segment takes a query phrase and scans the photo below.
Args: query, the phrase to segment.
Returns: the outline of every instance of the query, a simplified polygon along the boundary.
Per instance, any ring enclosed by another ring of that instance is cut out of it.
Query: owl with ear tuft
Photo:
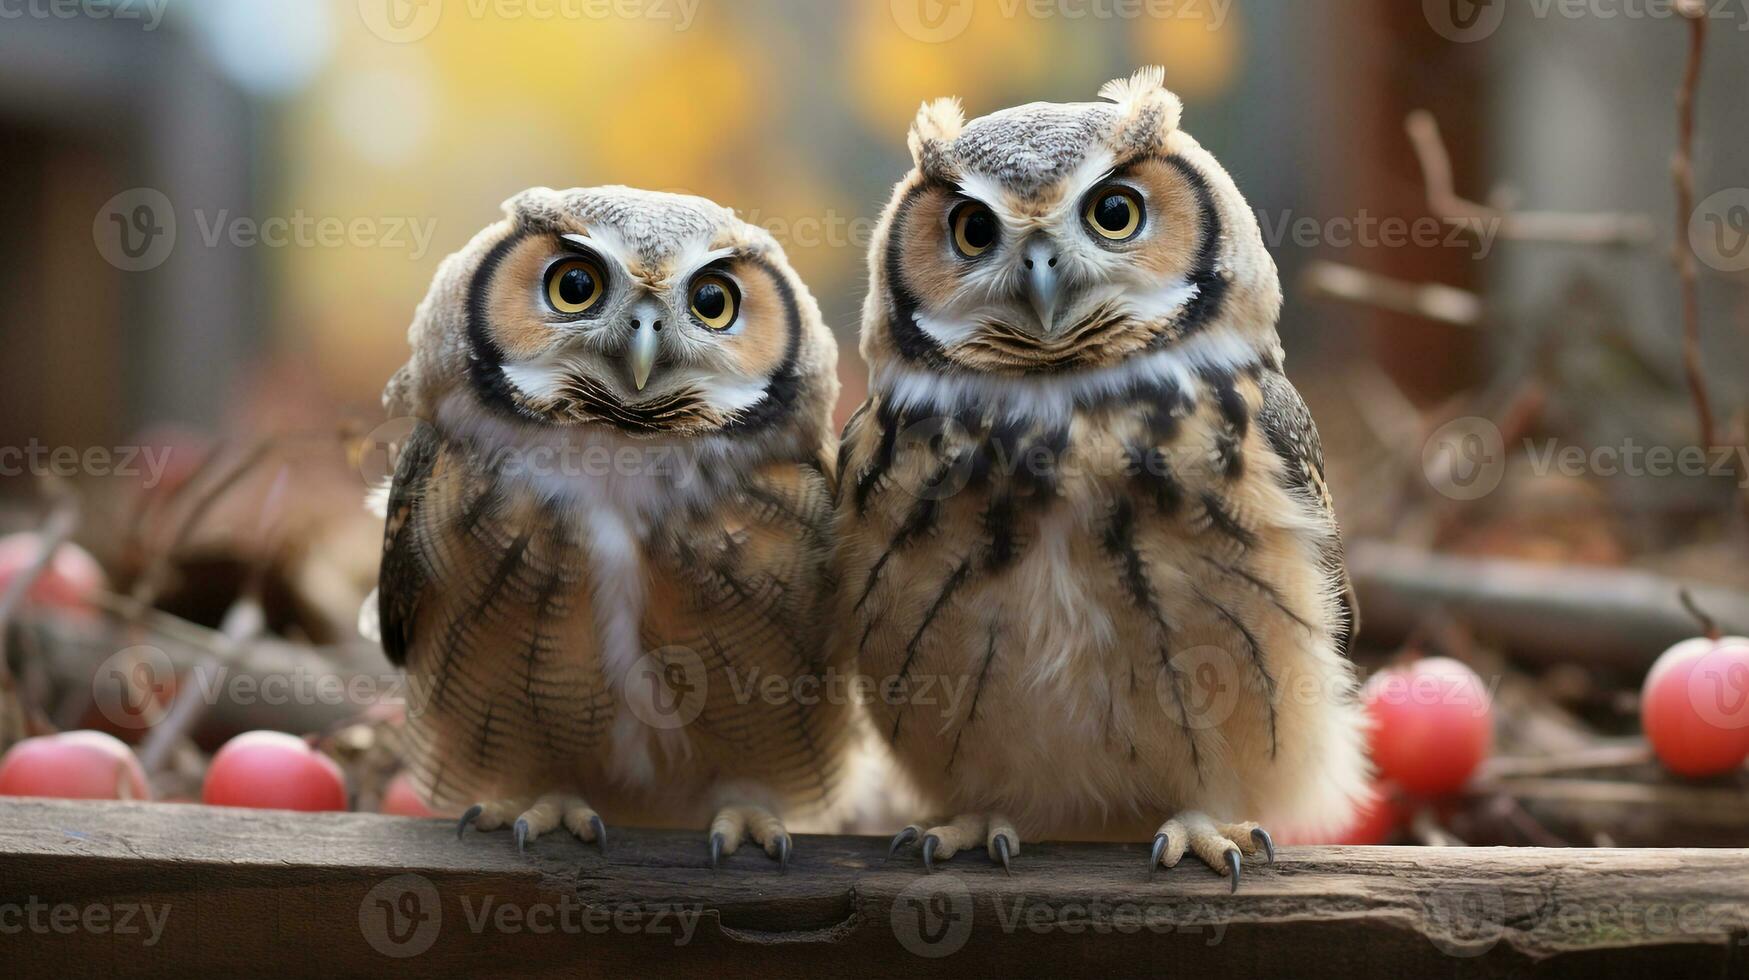
[[[1149,868],[1174,865],[1189,851],[1237,884],[1243,855],[1275,853],[1265,822],[1308,832],[1342,825],[1368,783],[1363,716],[1346,647],[1356,621],[1317,433],[1300,395],[1285,376],[1276,326],[1282,293],[1256,219],[1225,169],[1179,126],[1183,108],[1156,67],[1107,84],[1096,103],[1022,105],[967,122],[954,99],[924,104],[908,137],[914,168],[898,185],[873,239],[862,336],[871,394],[846,427],[839,452],[839,561],[842,644],[883,694],[871,702],[879,731],[935,811],[894,838],[894,849],[919,841],[926,866],[971,847],[1008,866],[1026,838],[1152,840]],[[964,697],[929,696],[964,685]]]
[[[792,849],[784,817],[827,813],[835,803],[850,721],[842,702],[769,695],[773,676],[790,692],[834,669],[823,631],[830,616],[835,343],[809,293],[769,234],[703,198],[614,187],[557,191],[534,188],[507,201],[504,216],[443,263],[409,330],[413,354],[384,394],[391,414],[419,420],[399,458],[388,497],[377,610],[384,649],[409,674],[408,755],[419,786],[440,803],[469,807],[459,829],[512,827],[519,847],[558,827],[604,845],[606,821],[707,828],[712,865],[750,838],[786,866]]]

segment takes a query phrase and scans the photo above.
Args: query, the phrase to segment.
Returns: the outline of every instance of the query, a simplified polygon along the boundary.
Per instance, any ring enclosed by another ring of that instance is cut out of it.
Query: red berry
[[[423,818],[435,817],[440,815],[429,807],[414,785],[409,774],[404,771],[394,776],[385,788],[379,811],[384,814]]]
[[[150,799],[144,771],[131,750],[117,738],[101,732],[81,730],[24,739],[12,747],[0,761],[0,795],[87,799]]]
[[[1417,795],[1439,795],[1460,790],[1492,748],[1491,698],[1481,678],[1467,666],[1447,657],[1421,659],[1407,666],[1383,669],[1368,681],[1362,694],[1374,726],[1370,736],[1370,752],[1381,777]]]
[[[1702,637],[1679,642],[1659,657],[1644,681],[1641,696],[1641,724],[1657,756],[1669,770],[1685,776],[1706,776],[1732,771],[1749,758],[1749,639],[1731,636],[1717,640]]]
[[[1374,782],[1368,798],[1357,809],[1352,822],[1343,832],[1334,836],[1331,843],[1349,845],[1366,845],[1383,844],[1393,837],[1401,821],[1401,815],[1393,799],[1394,790],[1387,785]]]
[[[344,776],[335,761],[309,746],[302,738],[278,731],[252,731],[233,738],[217,751],[208,769],[202,792],[203,801],[212,805],[307,811],[336,811],[348,809]]]
[[[76,611],[90,611],[92,594],[106,589],[106,577],[100,564],[85,550],[71,543],[62,543],[50,564],[32,584],[26,596],[31,602]],[[31,569],[37,560],[43,544],[43,537],[33,532],[22,532],[0,538],[0,591],[4,590],[15,577]]]

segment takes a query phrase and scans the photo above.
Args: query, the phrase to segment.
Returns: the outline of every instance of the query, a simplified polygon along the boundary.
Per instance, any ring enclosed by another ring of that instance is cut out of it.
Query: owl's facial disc
[[[923,181],[896,212],[888,247],[894,251],[889,284],[910,299],[915,327],[953,364],[980,371],[1027,373],[1105,366],[1170,341],[1175,321],[1196,297],[1205,228],[1204,201],[1180,165],[1152,154],[1115,163],[1110,156],[1095,154],[1052,186],[1018,192],[987,175],[964,171],[955,182]]]
[[[777,376],[792,367],[799,320],[776,271],[761,256],[703,243],[668,254],[653,255],[623,246],[611,231],[512,234],[477,273],[470,302],[475,384],[484,401],[523,417],[561,425],[603,424],[638,433],[696,433],[724,428],[764,401]]]

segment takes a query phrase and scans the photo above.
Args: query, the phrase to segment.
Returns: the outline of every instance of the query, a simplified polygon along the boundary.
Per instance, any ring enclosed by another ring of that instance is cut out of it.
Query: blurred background
[[[1663,786],[1637,730],[1639,680],[1665,645],[1705,628],[1676,598],[1682,584],[1728,629],[1749,630],[1744,436],[1749,346],[1749,5],[1711,3],[1696,61],[1697,24],[1674,4],[1201,0],[0,0],[0,448],[0,528],[76,541],[103,569],[97,622],[63,623],[8,610],[44,631],[8,644],[20,695],[9,716],[12,735],[93,724],[148,743],[176,685],[108,693],[87,679],[133,641],[168,652],[177,679],[224,650],[382,672],[353,623],[373,580],[381,525],[360,504],[368,481],[383,474],[380,388],[407,354],[405,329],[439,261],[499,215],[499,203],[522,187],[622,183],[702,194],[735,208],[783,243],[841,339],[845,418],[865,392],[856,342],[869,236],[890,188],[909,166],[903,136],[920,100],[958,94],[972,116],[1030,100],[1089,101],[1104,81],[1157,62],[1186,104],[1185,127],[1226,164],[1258,212],[1288,295],[1281,329],[1290,371],[1319,419],[1368,617],[1359,655],[1368,667],[1435,652],[1465,661],[1494,687],[1501,758],[1579,758],[1585,788],[1542,799],[1504,788],[1517,762],[1483,774],[1467,802],[1409,806],[1389,835],[1461,835],[1483,842],[1742,839],[1741,766],[1705,807],[1686,799],[1652,830],[1598,809],[1599,783]],[[335,756],[394,770],[360,704],[300,712],[203,708],[145,753],[157,796],[192,796],[204,749],[243,727],[318,734]],[[150,724],[115,725],[106,697],[153,716]],[[353,773],[354,804],[371,807],[382,786]],[[1692,92],[1692,126],[1683,126],[1678,90]],[[42,655],[84,643],[88,657]]]

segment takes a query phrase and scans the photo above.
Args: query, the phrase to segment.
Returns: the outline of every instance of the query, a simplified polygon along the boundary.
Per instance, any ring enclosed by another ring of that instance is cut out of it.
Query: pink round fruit
[[[1347,845],[1370,845],[1383,844],[1392,838],[1401,822],[1401,817],[1394,799],[1394,791],[1390,786],[1374,782],[1369,793],[1369,798],[1361,803],[1357,808],[1352,822],[1344,831],[1334,836],[1331,843]]]
[[[1656,755],[1669,770],[1685,776],[1709,776],[1734,770],[1749,757],[1749,638],[1729,637],[1715,639],[1703,637],[1681,641],[1660,656],[1645,679],[1641,694],[1641,723]]]
[[[1361,692],[1374,726],[1369,741],[1371,755],[1381,777],[1414,794],[1430,796],[1454,792],[1462,788],[1491,750],[1493,735],[1490,695],[1481,678],[1467,666],[1450,658],[1432,657],[1377,672]]]
[[[88,552],[73,543],[62,543],[49,565],[30,587],[26,597],[30,602],[76,611],[90,611],[92,595],[107,587],[107,579],[101,566]],[[15,577],[29,571],[37,560],[43,544],[43,537],[33,532],[23,532],[0,537],[0,591],[4,591]]]
[[[202,790],[203,802],[212,805],[307,811],[337,811],[347,809],[347,796],[344,777],[337,763],[296,736],[276,731],[253,731],[236,736],[219,749],[211,761]]]
[[[404,771],[394,776],[385,788],[379,811],[384,814],[423,818],[440,816],[428,806],[415,787],[409,774]]]
[[[150,799],[144,771],[128,746],[113,736],[98,731],[80,730],[29,738],[14,745],[0,760],[0,795],[85,799]]]

